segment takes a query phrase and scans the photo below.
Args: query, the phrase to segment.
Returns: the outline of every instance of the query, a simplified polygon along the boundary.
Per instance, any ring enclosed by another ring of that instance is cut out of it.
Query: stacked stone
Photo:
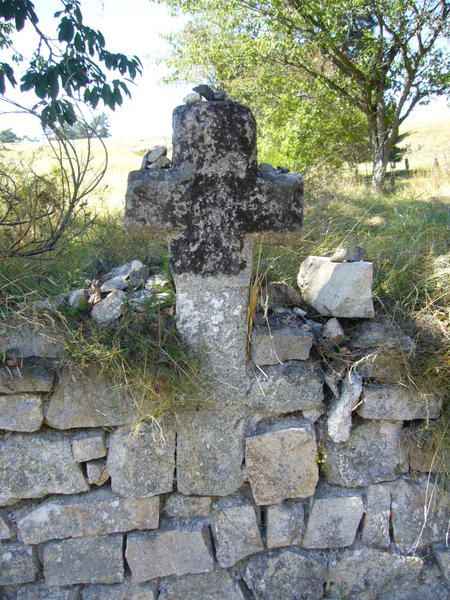
[[[80,372],[74,367],[57,370],[54,361],[58,348],[55,342],[40,345],[41,356],[25,357],[17,366],[1,366],[0,427],[4,430],[0,440],[0,580],[2,599],[56,599],[244,598],[249,589],[256,598],[322,598],[326,588],[328,597],[386,594],[386,598],[446,596],[449,564],[445,543],[448,495],[435,487],[434,477],[411,471],[418,466],[426,473],[438,468],[402,445],[403,424],[438,417],[441,404],[434,398],[421,398],[367,370],[367,364],[337,385],[341,395],[330,402],[324,392],[324,366],[310,354],[312,334],[301,325],[293,326],[295,312],[285,308],[277,310],[281,332],[272,331],[277,350],[256,330],[254,343],[260,366],[246,394],[248,415],[244,427],[245,475],[233,491],[225,479],[222,494],[207,495],[207,482],[195,481],[196,493],[177,490],[177,471],[191,468],[180,462],[179,444],[188,440],[175,437],[183,414],[159,424],[145,423],[138,426],[131,399],[96,372]],[[375,352],[377,339],[409,347],[413,342],[399,331],[391,332],[383,321],[363,321],[342,337],[349,348]],[[18,339],[12,327],[3,326],[2,335],[5,354]],[[336,409],[341,401],[347,405],[350,396],[350,413]],[[278,349],[284,353],[282,363],[276,360]]]
[[[205,364],[212,389],[209,403],[195,409],[181,408],[160,423],[135,414],[133,398],[94,371],[82,372],[75,367],[58,370],[51,361],[59,356],[58,337],[44,331],[4,325],[0,329],[0,355],[7,358],[2,373],[0,428],[0,586],[6,600],[38,599],[238,599],[287,600],[331,598],[433,599],[448,597],[449,560],[445,547],[449,495],[436,487],[435,463],[404,448],[404,428],[439,417],[439,398],[422,397],[400,386],[383,354],[407,354],[415,346],[409,337],[379,320],[354,322],[354,318],[374,317],[370,286],[372,269],[359,252],[340,252],[330,258],[310,257],[300,270],[299,283],[303,298],[320,316],[310,319],[304,306],[278,307],[256,318],[251,340],[252,364],[246,360],[248,287],[252,276],[249,233],[300,228],[302,221],[302,181],[299,176],[257,165],[255,123],[250,110],[230,101],[207,97],[208,89],[198,90],[205,99],[177,108],[174,115],[174,167],[163,171],[141,170],[129,175],[126,223],[172,228],[180,234],[171,243],[171,263],[177,289],[177,328],[193,350],[205,350]]]

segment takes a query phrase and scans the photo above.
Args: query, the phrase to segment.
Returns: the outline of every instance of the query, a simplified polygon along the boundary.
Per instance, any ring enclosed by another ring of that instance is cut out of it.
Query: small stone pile
[[[159,145],[149,150],[144,156],[141,169],[144,170],[148,169],[153,170],[166,169],[171,167],[171,162],[167,155],[167,149],[164,145]]]
[[[36,311],[57,311],[68,308],[81,313],[86,312],[99,327],[106,327],[115,322],[122,316],[126,307],[132,310],[141,312],[170,304],[174,296],[173,286],[165,275],[161,272],[154,272],[150,275],[150,268],[139,260],[135,259],[114,268],[104,273],[98,278],[88,282],[87,287],[76,290],[47,299],[33,302],[31,307]]]

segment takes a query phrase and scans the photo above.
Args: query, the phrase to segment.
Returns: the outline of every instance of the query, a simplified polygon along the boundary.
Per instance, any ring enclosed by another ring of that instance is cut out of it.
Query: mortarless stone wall
[[[286,310],[287,325],[273,326],[271,339],[261,323],[255,330],[252,349],[260,364],[242,398],[247,410],[236,438],[237,450],[230,448],[230,465],[224,464],[224,487],[214,496],[202,495],[201,467],[216,438],[208,435],[207,417],[200,432],[204,443],[189,445],[182,411],[159,425],[146,423],[137,428],[133,401],[95,371],[83,372],[75,367],[60,367],[58,342],[42,333],[2,326],[2,352],[13,347],[22,351],[23,359],[17,367],[3,364],[0,368],[0,598],[7,600],[26,600],[269,599],[371,598],[400,599],[448,598],[449,556],[445,546],[448,518],[448,494],[435,487],[435,472],[439,467],[424,451],[404,443],[406,431],[440,415],[440,403],[432,398],[418,398],[390,380],[374,360],[381,345],[397,344],[410,348],[412,341],[398,332],[393,337],[380,322],[344,322],[349,350],[371,359],[334,382],[314,352],[305,360],[305,327],[294,328],[295,313]],[[189,485],[200,491],[195,495],[182,494],[177,488],[177,473],[189,468]],[[275,346],[284,351],[284,364],[277,364]],[[234,479],[228,475],[231,468],[238,470]],[[236,462],[235,451],[245,459]]]

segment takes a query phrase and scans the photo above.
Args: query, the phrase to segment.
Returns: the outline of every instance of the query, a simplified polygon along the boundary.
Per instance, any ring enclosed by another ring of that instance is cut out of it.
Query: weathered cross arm
[[[264,165],[258,169],[255,193],[249,201],[249,209],[253,215],[253,219],[249,226],[248,232],[290,230],[300,229],[303,224],[303,178],[297,174],[286,173],[269,165]]]
[[[129,173],[126,196],[125,217],[126,226],[135,225],[172,229],[178,229],[186,226],[186,219],[191,209],[190,198],[193,173],[189,165],[184,165],[178,168],[155,170],[140,170]]]

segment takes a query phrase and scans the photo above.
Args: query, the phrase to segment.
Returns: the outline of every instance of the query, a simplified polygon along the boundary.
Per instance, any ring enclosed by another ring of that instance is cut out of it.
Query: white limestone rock
[[[155,497],[146,499],[122,498],[115,496],[109,489],[99,489],[83,495],[64,498],[53,498],[45,501],[36,508],[32,510],[18,521],[18,539],[27,544],[39,544],[48,540],[91,536],[130,531],[138,529],[144,530],[157,528],[159,523],[159,497]]]
[[[280,504],[267,507],[266,519],[267,547],[270,548],[299,545],[301,544],[304,528],[304,509],[302,503],[293,501],[287,501]]]
[[[74,458],[77,462],[86,462],[93,459],[102,458],[107,455],[107,451],[104,432],[89,432],[78,435],[72,439],[72,450]]]
[[[115,290],[125,290],[129,288],[129,282],[124,275],[118,275],[104,282],[99,290],[103,293],[113,292]]]
[[[91,317],[96,324],[100,327],[106,327],[115,321],[117,321],[122,315],[126,299],[126,294],[121,290],[114,290],[105,298],[93,306],[91,313]]]
[[[340,397],[332,401],[331,406],[328,412],[327,427],[329,437],[336,443],[345,442],[349,439],[352,423],[352,413],[358,402],[362,391],[363,384],[361,375],[355,371],[351,371],[346,374],[342,384]]]
[[[87,491],[89,487],[84,478],[80,465],[73,460],[69,435],[45,430],[38,435],[28,434],[16,434],[0,439],[0,506],[16,503],[21,498],[39,498],[51,494],[72,494]]]
[[[33,432],[39,430],[44,420],[44,417],[41,396],[36,394],[11,394],[13,395],[0,396],[0,429],[22,432]]]
[[[69,539],[49,542],[43,547],[43,563],[45,583],[49,586],[60,586],[84,583],[121,583],[124,579],[124,568],[122,552],[123,540],[122,535],[108,535]]]
[[[212,531],[215,541],[217,561],[222,568],[232,567],[235,563],[249,555],[260,551],[264,548],[257,520],[257,516],[253,504],[246,498],[242,496],[235,496],[219,500],[214,507],[212,523]]]
[[[34,549],[19,542],[0,543],[0,586],[20,584],[35,581],[39,569],[37,560],[34,553]]]
[[[379,598],[381,593],[388,591],[392,593],[397,589],[402,589],[410,580],[414,580],[420,573],[423,567],[423,559],[416,557],[408,557],[371,548],[362,547],[345,550],[329,568],[328,587],[331,597],[342,598],[360,598],[366,600]]]
[[[313,495],[318,481],[317,447],[314,427],[309,421],[298,419],[287,419],[272,425],[268,426],[265,431],[246,439],[246,462],[247,474],[256,504],[260,505],[275,504],[289,498],[304,498]]]
[[[164,506],[164,512],[168,517],[181,518],[191,518],[206,517],[211,514],[211,497],[192,496],[188,496],[175,492],[168,497]]]
[[[327,567],[325,561],[320,561],[299,550],[290,548],[289,549],[273,550],[250,558],[244,574],[244,579],[256,600],[320,600],[324,593],[324,585],[327,579]]]
[[[251,339],[251,357],[253,362],[258,366],[271,365],[275,365],[292,360],[306,360],[309,356],[313,341],[313,336],[310,329],[305,325],[294,326],[272,327],[265,325],[260,325],[254,327]]]
[[[340,548],[350,546],[354,543],[357,530],[364,513],[364,505],[360,495],[347,493],[339,493],[335,491],[331,491],[322,497],[314,498],[310,511],[302,546],[311,549]]]
[[[374,318],[374,313],[372,294],[372,286],[373,266],[371,262],[338,263],[332,262],[328,257],[310,256],[302,264],[300,268],[297,281],[304,300],[321,315],[348,318]]]
[[[425,419],[434,419],[439,417],[442,406],[442,401],[430,394],[422,394],[417,391],[415,392],[403,386],[398,385],[378,384],[365,384],[361,404],[357,409],[358,414],[366,419],[406,420]]]
[[[175,432],[174,423],[167,420],[161,423],[161,429],[150,423],[143,423],[138,428],[122,427],[115,431],[109,438],[109,450],[107,462],[107,466],[111,479],[111,487],[114,492],[125,497],[148,497],[172,491],[174,482],[175,460]]]
[[[82,370],[75,365],[68,365],[62,370],[59,384],[50,398],[45,410],[45,422],[54,429],[66,429],[116,426],[135,422],[137,418],[137,413],[132,397],[102,374],[93,369]]]
[[[354,426],[347,442],[337,444],[327,437],[324,440],[324,446],[325,462],[324,469],[326,481],[331,484],[349,487],[358,487],[395,479],[408,469],[400,449],[400,439],[402,427],[402,423],[385,421],[367,421]]]
[[[202,573],[214,570],[214,559],[212,553],[210,534],[208,526],[202,521],[195,522],[183,522],[152,532],[138,532],[129,534],[127,538],[126,558],[131,570],[133,581],[138,583],[172,575],[181,576],[188,574]]]
[[[319,410],[321,415],[323,411],[323,374],[319,363],[312,361],[294,361],[279,365],[268,366],[256,371],[245,401],[247,405],[262,415],[274,416],[297,411]]]
[[[217,570],[211,573],[190,575],[181,578],[165,580],[161,582],[158,600],[246,600],[237,582],[233,580],[228,572],[224,570]]]
[[[391,504],[391,497],[389,484],[377,484],[368,486],[366,494],[366,513],[362,530],[361,541],[365,545],[381,549],[389,549],[391,543],[389,530],[390,526]]]
[[[345,337],[345,333],[343,328],[337,318],[333,317],[326,322],[322,330],[322,337],[326,340],[333,343],[338,343],[342,341]]]
[[[125,277],[128,281],[130,288],[133,288],[145,282],[149,275],[149,267],[141,262],[140,260],[132,260],[131,262],[123,264],[111,270],[106,280],[119,276]]]

